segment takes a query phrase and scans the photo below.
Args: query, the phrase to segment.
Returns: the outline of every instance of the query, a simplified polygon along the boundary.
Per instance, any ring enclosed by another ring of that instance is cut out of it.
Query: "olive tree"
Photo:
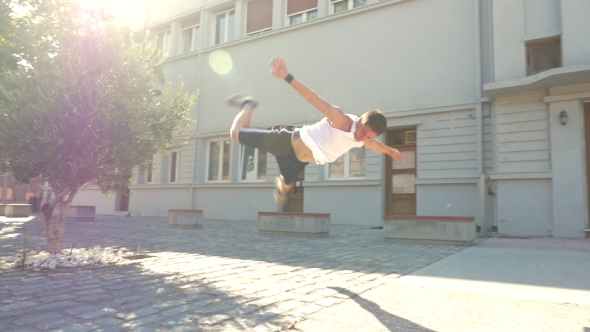
[[[195,95],[185,93],[182,83],[162,85],[163,81],[158,69],[163,60],[161,54],[147,42],[147,35],[138,35],[118,26],[102,11],[85,10],[72,0],[46,0],[40,1],[0,0],[4,3],[12,1],[12,6],[25,4],[29,7],[24,14],[10,15],[10,19],[24,22],[28,33],[8,45],[16,50],[8,53],[18,59],[18,66],[0,66],[0,154],[0,171],[10,171],[21,182],[37,175],[49,183],[55,195],[42,209],[49,253],[59,253],[63,239],[66,213],[79,188],[93,180],[104,193],[114,192],[128,185],[133,169],[144,167],[154,153],[165,150],[184,138],[191,128],[190,111],[194,104]],[[54,211],[59,211],[58,218],[53,218]]]

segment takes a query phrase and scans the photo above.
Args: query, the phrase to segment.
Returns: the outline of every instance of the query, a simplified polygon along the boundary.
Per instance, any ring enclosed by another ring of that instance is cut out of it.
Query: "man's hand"
[[[387,154],[389,155],[395,160],[400,161],[402,160],[402,156],[399,150],[398,150],[394,148],[390,148],[390,152]]]
[[[270,59],[271,74],[282,80],[284,80],[289,73],[285,65],[285,63],[282,57],[278,56],[275,56]]]

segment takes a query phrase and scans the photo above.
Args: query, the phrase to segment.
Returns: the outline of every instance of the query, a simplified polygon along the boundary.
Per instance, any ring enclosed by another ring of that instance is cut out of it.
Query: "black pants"
[[[293,149],[291,140],[295,127],[290,125],[277,125],[277,126],[265,128],[258,128],[244,127],[240,129],[238,138],[241,144],[247,145],[255,148],[264,149],[275,156],[281,173],[286,184],[290,184],[296,181],[300,172],[304,169],[308,162],[302,162],[298,160]]]

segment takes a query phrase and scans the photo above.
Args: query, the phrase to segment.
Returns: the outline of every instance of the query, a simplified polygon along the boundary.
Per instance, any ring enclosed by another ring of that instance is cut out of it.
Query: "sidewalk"
[[[408,275],[354,297],[350,301],[322,311],[297,324],[295,331],[489,331],[575,331],[590,332],[590,239],[559,239],[549,238],[527,239],[512,239],[492,238]]]
[[[348,298],[340,289],[360,294],[384,284],[397,277],[417,270],[464,249],[464,247],[385,243],[381,230],[347,226],[332,226],[330,237],[317,239],[285,236],[259,235],[256,222],[209,220],[199,229],[176,229],[167,227],[167,218],[126,217],[100,217],[94,222],[68,222],[62,247],[91,248],[97,245],[123,247],[134,252],[139,245],[142,254],[153,256],[124,265],[94,266],[37,271],[25,270],[8,270],[0,264],[0,331],[202,331],[215,330],[276,331],[302,320],[315,312],[332,307]],[[0,257],[11,255],[25,246],[30,249],[44,249],[45,245],[41,221],[8,221],[0,224]]]
[[[95,266],[36,271],[7,269],[1,262],[3,258],[23,248],[25,236],[28,248],[45,248],[41,221],[3,221],[0,226],[0,331],[353,331],[590,331],[590,241],[584,240],[541,239],[537,240],[489,239],[473,247],[404,244],[385,242],[381,230],[349,226],[332,226],[330,237],[321,239],[259,235],[255,222],[207,220],[201,229],[169,229],[165,218],[99,216],[94,223],[70,222],[67,226],[63,247],[115,246],[135,251],[139,244],[142,254],[153,256],[123,265]]]

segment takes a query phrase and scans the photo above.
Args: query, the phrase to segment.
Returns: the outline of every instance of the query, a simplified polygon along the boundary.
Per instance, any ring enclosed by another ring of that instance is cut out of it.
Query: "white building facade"
[[[590,23],[590,2],[583,0],[244,0],[196,1],[150,1],[146,28],[156,34],[156,43],[167,55],[163,70],[168,81],[182,78],[188,91],[200,93],[193,114],[196,124],[192,138],[164,155],[155,155],[152,169],[136,174],[128,203],[123,195],[97,200],[97,190],[91,186],[79,192],[75,204],[97,205],[97,213],[110,214],[121,210],[144,216],[166,216],[168,209],[203,209],[207,219],[256,220],[258,212],[279,210],[271,197],[278,168],[274,157],[263,151],[244,149],[230,142],[229,129],[238,110],[225,105],[226,97],[236,92],[255,96],[261,101],[252,118],[252,127],[280,124],[307,125],[322,119],[321,113],[308,104],[288,85],[269,74],[268,62],[273,55],[283,55],[290,73],[346,112],[359,115],[370,109],[381,109],[388,118],[388,131],[378,139],[402,151],[403,163],[363,148],[352,150],[330,166],[309,164],[283,211],[330,213],[332,224],[382,226],[384,215],[455,216],[475,217],[479,232],[494,230],[507,235],[584,237],[588,224],[588,188],[585,114],[590,96]],[[559,114],[567,112],[567,124],[561,125]]]

